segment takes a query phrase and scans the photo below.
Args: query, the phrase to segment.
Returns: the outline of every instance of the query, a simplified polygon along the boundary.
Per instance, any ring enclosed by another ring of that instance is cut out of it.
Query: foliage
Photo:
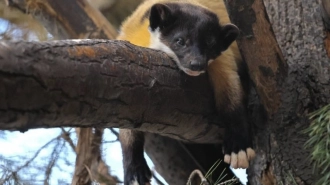
[[[321,176],[315,185],[324,185],[329,183],[330,179],[330,104],[310,114],[310,118],[312,121],[309,127],[303,131],[306,134],[310,137],[304,146],[311,149],[311,159],[314,165],[314,170]]]

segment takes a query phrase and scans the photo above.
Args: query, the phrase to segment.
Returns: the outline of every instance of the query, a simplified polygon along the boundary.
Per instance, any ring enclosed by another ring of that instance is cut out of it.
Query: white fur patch
[[[182,66],[178,58],[174,52],[168,46],[161,42],[160,38],[161,34],[159,28],[156,28],[155,31],[152,31],[149,27],[150,37],[150,44],[149,48],[160,50],[168,54],[176,63],[179,68],[187,74],[191,76],[197,76],[205,72],[206,71],[193,71],[189,69]]]

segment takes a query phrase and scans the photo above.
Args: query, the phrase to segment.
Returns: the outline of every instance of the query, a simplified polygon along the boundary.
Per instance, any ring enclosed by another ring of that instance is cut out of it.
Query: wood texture
[[[307,114],[329,103],[330,97],[329,60],[326,54],[324,46],[324,40],[325,36],[320,11],[320,1],[298,0],[294,1],[282,0],[278,1],[264,0],[266,9],[276,37],[288,67],[288,75],[279,83],[272,84],[280,91],[279,98],[281,103],[276,110],[272,117],[265,117],[262,106],[258,101],[259,96],[262,100],[262,94],[252,94],[250,104],[250,113],[251,121],[254,125],[253,130],[255,138],[255,145],[257,149],[257,157],[249,170],[249,180],[251,184],[259,185],[280,184],[314,184],[318,174],[313,174],[312,170],[312,166],[309,160],[310,151],[303,146],[308,137],[301,132],[310,124]],[[250,9],[249,13],[255,14],[255,16],[264,16],[261,9]],[[255,38],[259,36],[255,30],[251,29]],[[251,0],[243,2],[251,3],[252,8],[256,6]],[[272,98],[274,92],[270,91],[266,93]],[[256,47],[264,52],[265,48]],[[241,27],[243,33],[246,27]],[[255,25],[256,24],[252,24],[252,29]]]
[[[190,77],[179,71],[174,62],[163,53],[134,46],[126,42],[99,40],[90,40],[80,41],[59,41],[39,43],[35,42],[1,43],[0,48],[0,103],[0,128],[10,130],[25,130],[31,128],[67,126],[79,126],[135,128],[144,131],[157,133],[174,138],[188,141],[212,143],[221,141],[223,130],[221,125],[217,124],[214,114],[213,98],[206,74],[199,77]]]
[[[227,3],[229,13],[232,22],[240,28],[241,32],[239,39],[237,41],[242,55],[248,66],[249,70],[250,76],[254,84],[268,115],[271,116],[276,113],[281,103],[280,97],[281,95],[279,89],[280,86],[287,74],[287,65],[283,57],[280,49],[278,45],[262,0],[251,0],[242,2],[238,0],[228,0]]]

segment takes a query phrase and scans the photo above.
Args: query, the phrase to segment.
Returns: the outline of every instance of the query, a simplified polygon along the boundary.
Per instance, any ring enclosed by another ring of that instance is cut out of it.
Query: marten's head
[[[220,25],[217,15],[210,11],[202,7],[195,5],[184,3],[167,3],[163,4],[156,4],[152,6],[149,16],[151,39],[151,43],[150,48],[161,50],[167,53],[176,61],[179,68],[189,75],[193,76],[197,76],[204,72],[209,64],[231,45],[231,43],[237,38],[239,31],[237,27],[232,24]]]

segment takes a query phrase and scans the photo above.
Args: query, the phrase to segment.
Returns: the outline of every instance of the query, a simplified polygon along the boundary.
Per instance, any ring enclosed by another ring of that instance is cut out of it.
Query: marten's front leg
[[[225,125],[226,126],[225,135],[223,146],[225,156],[223,160],[234,168],[247,168],[249,165],[249,161],[253,159],[256,154],[252,148],[252,140],[250,135],[250,131],[247,119],[247,108],[245,99],[246,95],[243,89],[239,75],[232,65],[236,61],[226,62],[230,59],[224,58],[218,58],[209,68],[209,74],[214,90],[216,105],[220,118]]]
[[[151,173],[149,168],[144,157],[144,134],[143,132],[126,129],[120,129],[119,136],[120,141],[122,149],[123,156],[124,176],[124,185],[133,185],[137,184],[142,185],[150,185]]]
[[[255,157],[255,153],[252,147],[252,140],[250,135],[250,131],[247,119],[246,112],[246,108],[242,105],[238,105],[234,110],[226,109],[219,109],[219,114],[224,123],[226,127],[224,140],[223,144],[224,154],[225,154],[224,161],[229,164],[234,168],[249,168],[249,161]]]

